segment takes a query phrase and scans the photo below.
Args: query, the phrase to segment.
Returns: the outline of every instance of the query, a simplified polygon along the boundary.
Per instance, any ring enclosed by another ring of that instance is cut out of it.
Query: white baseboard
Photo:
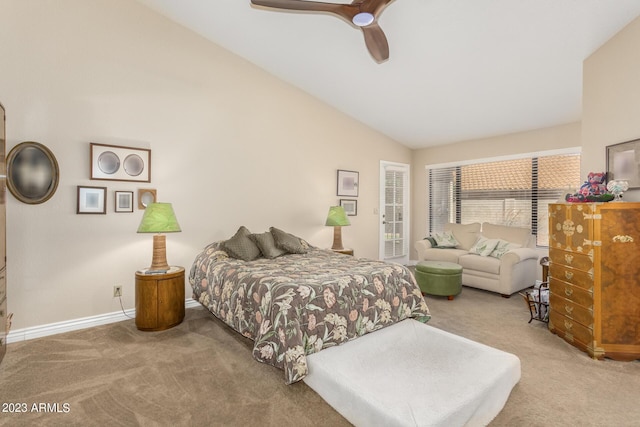
[[[54,323],[10,331],[6,338],[8,344],[72,331],[113,323],[135,318],[135,309],[128,309],[128,310],[109,313],[93,316]],[[202,306],[197,300],[190,298],[185,301],[185,308],[202,308]]]

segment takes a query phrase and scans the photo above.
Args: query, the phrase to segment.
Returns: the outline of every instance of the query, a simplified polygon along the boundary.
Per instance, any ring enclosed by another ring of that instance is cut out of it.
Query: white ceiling
[[[249,0],[137,0],[146,5],[399,142],[413,148],[430,146],[540,128],[578,121],[581,116],[583,60],[640,14],[640,0],[395,0],[382,12],[379,22],[390,43],[390,59],[378,65],[368,54],[361,31],[334,15],[303,12],[280,11],[252,6]]]

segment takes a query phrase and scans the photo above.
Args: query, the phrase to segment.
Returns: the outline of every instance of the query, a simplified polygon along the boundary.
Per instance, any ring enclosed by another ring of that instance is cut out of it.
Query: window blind
[[[574,192],[580,185],[580,154],[563,154],[498,161],[430,168],[428,173],[429,209],[429,231],[441,231],[447,222],[460,223],[482,222],[531,228],[539,246],[548,246],[548,204],[564,198],[565,193]]]

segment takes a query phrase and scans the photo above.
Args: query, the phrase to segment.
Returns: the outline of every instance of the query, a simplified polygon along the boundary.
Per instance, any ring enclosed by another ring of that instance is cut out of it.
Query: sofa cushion
[[[476,241],[480,233],[481,225],[480,223],[461,224],[450,223],[446,223],[444,227],[444,231],[451,231],[456,240],[459,242],[457,248],[467,250],[467,252]]]
[[[529,245],[529,241],[531,237],[531,232],[530,228],[505,226],[492,224],[486,222],[482,224],[482,235],[487,238],[492,239],[500,239],[521,245],[522,247],[526,247]]]
[[[499,238],[498,243],[494,249],[489,256],[494,257],[500,259],[508,251],[522,247],[520,244],[513,243],[500,239]]]
[[[479,236],[476,242],[469,250],[470,253],[479,255],[485,257],[490,255],[494,250],[500,240],[498,239],[488,239],[483,236]]]
[[[431,234],[431,236],[435,241],[438,248],[453,248],[458,247],[459,243],[453,235],[451,231],[445,231],[443,232],[436,232]]]
[[[468,269],[498,275],[500,272],[500,262],[497,258],[489,257],[484,257],[474,254],[469,254],[458,257],[458,263],[463,267],[463,271]]]
[[[468,251],[461,249],[445,249],[429,248],[424,250],[424,259],[432,261],[444,261],[448,262],[457,263],[459,257],[462,255],[468,254]]]

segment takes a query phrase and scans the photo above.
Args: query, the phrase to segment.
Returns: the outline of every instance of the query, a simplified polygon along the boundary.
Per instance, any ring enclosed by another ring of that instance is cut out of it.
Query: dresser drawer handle
[[[565,271],[565,277],[569,280],[571,280],[572,279],[574,275],[573,272]]]
[[[566,305],[565,306],[565,311],[570,315],[572,313],[573,309],[573,307]]]
[[[573,290],[569,288],[565,288],[565,292],[564,290],[566,296],[570,297],[573,293],[574,292]]]
[[[634,240],[632,236],[626,235],[617,235],[612,238],[613,242],[627,243],[631,243],[635,241]]]
[[[571,330],[572,329],[573,323],[569,321],[565,320],[564,321],[564,325],[567,330]]]
[[[566,260],[567,264],[571,264],[573,260],[573,255],[567,254],[565,254],[565,262]]]

